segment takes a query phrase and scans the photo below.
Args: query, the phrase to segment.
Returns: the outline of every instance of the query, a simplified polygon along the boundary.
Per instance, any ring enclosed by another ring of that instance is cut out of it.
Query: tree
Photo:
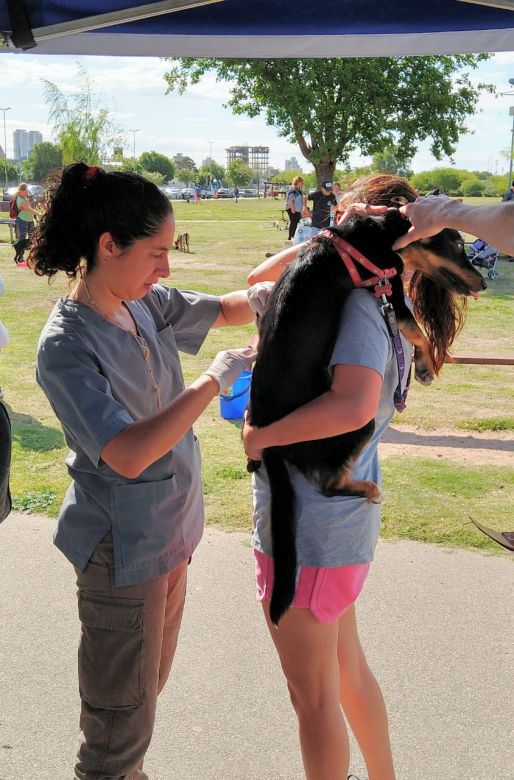
[[[197,169],[196,165],[193,159],[180,153],[173,157],[173,161],[176,165],[175,178],[185,182],[186,185],[195,180]]]
[[[175,166],[174,162],[164,155],[154,151],[149,152],[143,152],[139,158],[139,163],[144,171],[158,173],[162,175],[164,181],[168,181],[174,178]]]
[[[78,161],[85,161],[91,165],[98,164],[111,158],[111,149],[124,144],[124,137],[122,131],[115,123],[109,110],[101,105],[100,99],[95,94],[95,85],[85,68],[77,64],[77,91],[68,98],[54,82],[43,79],[45,100],[49,108],[49,118],[53,125],[53,130],[62,153],[62,164],[66,165]]]
[[[386,173],[391,173],[405,178],[409,178],[414,174],[410,168],[411,160],[403,158],[398,152],[395,146],[390,145],[385,147],[380,151],[375,153],[372,160],[372,166],[373,170]]]
[[[470,176],[469,172],[451,168],[437,168],[430,171],[422,172],[411,177],[411,181],[414,187],[422,193],[437,189],[446,194],[451,195],[455,195],[460,194],[461,183]]]
[[[430,137],[432,152],[437,159],[452,154],[461,135],[466,132],[465,118],[474,112],[482,90],[494,91],[492,86],[480,84],[473,86],[465,68],[475,69],[489,54],[433,57],[368,58],[255,60],[240,60],[211,58],[170,60],[171,68],[165,75],[169,91],[184,92],[188,85],[197,83],[206,72],[214,71],[218,80],[229,82],[231,91],[228,104],[234,113],[255,117],[263,113],[268,124],[275,126],[280,135],[297,144],[305,158],[315,167],[318,185],[324,180],[332,180],[336,162],[347,162],[350,152],[356,150],[365,155],[374,155],[393,142],[402,160],[412,157],[419,141]]]
[[[28,157],[22,164],[22,169],[23,177],[27,179],[42,182],[46,179],[53,173],[62,168],[62,153],[60,147],[49,142],[42,142],[35,144]]]
[[[462,182],[461,187],[461,191],[462,195],[467,196],[482,196],[486,188],[486,183],[480,179],[472,177]]]
[[[5,159],[0,159],[0,180],[5,184],[5,177],[7,174],[7,181],[9,185],[14,186],[20,181],[20,172],[19,164],[17,161]]]
[[[253,179],[255,175],[253,170],[241,159],[234,159],[227,167],[227,177],[235,187],[238,187],[246,185]]]
[[[165,178],[164,178],[163,174],[156,171],[147,171],[149,170],[141,170],[141,175],[158,186],[162,186],[165,182]]]
[[[208,185],[215,181],[221,183],[225,176],[225,170],[222,165],[213,161],[203,166],[199,169],[197,178],[200,185]]]

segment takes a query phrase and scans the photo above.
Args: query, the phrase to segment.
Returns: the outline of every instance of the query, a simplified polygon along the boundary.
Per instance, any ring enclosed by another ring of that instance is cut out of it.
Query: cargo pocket
[[[143,602],[135,600],[123,599],[80,594],[78,607],[82,630],[79,648],[79,688],[81,697],[92,707],[106,709],[117,709],[141,706],[143,702],[141,671],[143,640]]]

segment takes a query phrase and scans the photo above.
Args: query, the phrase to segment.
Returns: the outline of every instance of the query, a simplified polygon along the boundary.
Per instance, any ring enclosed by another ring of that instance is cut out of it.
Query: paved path
[[[359,606],[362,637],[388,703],[399,780],[514,780],[514,609],[514,556],[487,556],[476,552],[452,551],[410,542],[382,542]],[[284,684],[254,596],[251,556],[247,535],[224,533],[209,529],[191,565],[186,615],[172,678],[160,700],[158,724],[146,765],[152,780],[297,780],[303,777],[297,748],[295,725]],[[0,780],[70,780],[76,734],[77,706],[75,663],[78,632],[72,568],[51,544],[54,521],[33,516],[11,515],[0,528]],[[361,758],[354,745],[351,770],[365,777]]]

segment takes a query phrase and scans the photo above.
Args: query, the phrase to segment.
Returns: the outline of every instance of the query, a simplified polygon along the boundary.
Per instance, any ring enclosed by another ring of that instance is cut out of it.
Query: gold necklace
[[[128,327],[110,315],[109,315],[102,311],[95,299],[91,295],[85,280],[82,276],[79,283],[83,285],[85,290],[88,302],[90,306],[94,308],[100,316],[120,328],[130,333],[135,337],[137,337],[137,333],[134,328]]]
[[[97,303],[92,297],[84,278],[81,277],[80,282],[84,287],[90,306],[95,309],[100,316],[108,321],[112,324],[129,333],[132,337],[139,348],[144,360],[152,385],[153,392],[155,396],[156,400],[157,409],[161,409],[161,404],[160,389],[157,384],[153,370],[150,350],[146,343],[145,339],[137,333],[135,329],[125,326],[101,310]]]

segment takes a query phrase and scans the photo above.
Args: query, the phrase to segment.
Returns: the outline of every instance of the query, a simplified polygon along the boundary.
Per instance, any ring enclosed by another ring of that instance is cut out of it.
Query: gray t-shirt
[[[199,445],[191,430],[165,455],[151,465],[135,479],[128,479],[118,474],[101,460],[101,452],[107,443],[134,421],[144,419],[158,412],[156,395],[149,374],[150,366],[160,391],[161,408],[167,406],[184,390],[184,384],[178,352],[197,353],[220,309],[217,297],[155,285],[153,291],[142,299],[126,303],[141,335],[138,339],[104,319],[92,309],[76,301],[64,298],[58,301],[40,336],[38,351],[37,378],[62,426],[70,450],[66,461],[72,480],[61,509],[55,543],[73,564],[83,570],[99,541],[109,532],[113,534],[116,585],[127,585],[147,580],[166,573],[191,555],[202,535],[203,523]]]
[[[334,567],[372,561],[380,529],[380,507],[360,497],[348,496],[327,497],[321,494],[316,486],[291,466],[290,471],[296,497],[296,537],[298,566]],[[398,370],[393,345],[377,300],[368,291],[356,290],[350,294],[345,306],[330,365],[345,364],[364,366],[376,370],[383,379],[380,401],[375,420],[375,432],[370,442],[354,464],[351,477],[358,480],[372,480],[381,485],[381,476],[377,453],[378,443],[394,412],[393,396],[398,383]],[[254,531],[252,543],[255,548],[267,555],[272,555],[269,484],[265,470],[262,465],[253,477],[254,511]],[[413,348],[402,336],[406,367],[410,366]],[[408,374],[406,370],[401,388],[406,384]]]

